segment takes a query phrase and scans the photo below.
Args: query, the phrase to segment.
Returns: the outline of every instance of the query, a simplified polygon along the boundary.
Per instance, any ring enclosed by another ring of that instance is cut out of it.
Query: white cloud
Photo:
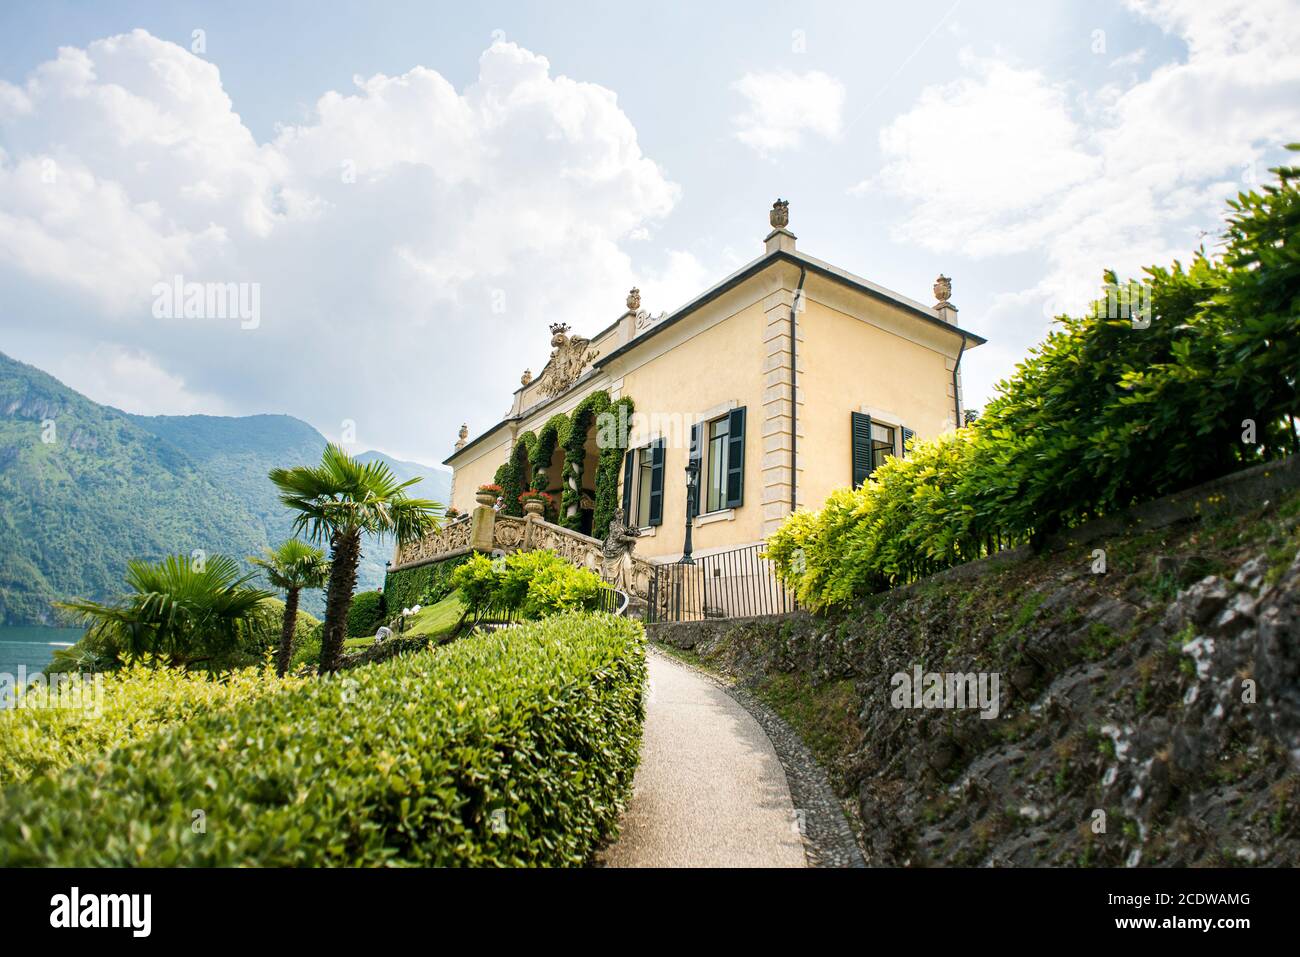
[[[218,396],[193,394],[183,380],[162,370],[151,357],[142,352],[127,350],[111,344],[101,346],[93,352],[65,355],[48,371],[77,391],[92,395],[100,402],[128,412],[142,415],[229,414],[229,406]]]
[[[897,233],[900,238],[934,248],[950,248],[959,241],[973,255],[1029,248],[1042,240],[1053,205],[1063,191],[1097,176],[1101,162],[1083,150],[1082,131],[1070,116],[1065,92],[1050,85],[1039,71],[1015,68],[997,61],[965,57],[970,74],[948,85],[925,88],[917,105],[881,132],[881,147],[889,161],[876,179],[857,184],[853,193],[880,187],[913,203],[912,211]]]
[[[1129,2],[1132,10],[1186,41],[1186,57],[1155,67],[1147,79],[1089,92],[1050,79],[1044,72],[993,59],[966,57],[966,75],[952,84],[927,88],[914,106],[881,131],[881,147],[887,161],[878,176],[857,185],[855,192],[880,187],[910,203],[896,237],[936,251],[953,251],[974,257],[1036,253],[1045,259],[1042,278],[1029,289],[1008,291],[993,307],[1001,320],[1019,316],[1020,327],[987,326],[1018,355],[1044,332],[1044,315],[1082,307],[1096,292],[1104,267],[1135,275],[1143,265],[1187,257],[1200,229],[1217,229],[1226,197],[1265,178],[1263,156],[1294,138],[1300,124],[1300,26],[1291,3]]]
[[[447,454],[462,419],[477,430],[497,422],[522,367],[539,368],[548,351],[547,322],[563,319],[590,334],[618,316],[627,287],[655,285],[654,271],[636,267],[623,247],[646,235],[675,205],[680,190],[638,146],[636,130],[608,89],[551,74],[547,59],[508,43],[494,43],[480,58],[478,78],[460,92],[432,68],[357,79],[354,91],[324,93],[310,121],[282,128],[273,141],[260,144],[243,125],[213,64],[139,30],[60,52],[20,82],[0,85],[0,297],[41,301],[46,355],[24,356],[48,369],[60,365],[96,399],[140,403],[112,384],[119,373],[157,386],[158,403],[175,400],[184,412],[206,402],[237,412],[284,411],[307,418],[329,435],[346,419],[355,421],[359,443],[430,460]],[[259,283],[261,325],[153,319],[151,288],[179,274],[189,281]],[[670,273],[690,275],[699,265],[689,253],[675,253],[662,281],[667,295]],[[87,360],[102,344],[121,351],[95,377]],[[150,363],[149,375],[121,356]]]
[[[1145,60],[1146,54],[1145,48],[1139,48],[1111,60],[1108,65],[1110,68],[1136,66],[1140,65]]]
[[[845,88],[836,78],[819,71],[809,71],[801,74],[788,70],[748,73],[732,85],[747,101],[746,110],[733,118],[738,140],[765,156],[783,150],[798,149],[803,143],[805,134],[811,134],[835,141],[841,137]]]

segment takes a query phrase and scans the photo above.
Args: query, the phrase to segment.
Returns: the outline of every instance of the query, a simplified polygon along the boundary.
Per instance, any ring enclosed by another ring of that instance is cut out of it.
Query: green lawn
[[[464,608],[456,592],[438,603],[424,608],[408,622],[404,637],[410,637],[422,635],[440,636],[450,631],[460,619]],[[355,652],[370,646],[374,640],[372,636],[351,637],[345,640],[344,647],[345,652]]]
[[[405,632],[405,636],[428,635],[436,636],[448,633],[456,624],[465,610],[458,593],[454,593],[435,604],[424,608],[408,622]]]

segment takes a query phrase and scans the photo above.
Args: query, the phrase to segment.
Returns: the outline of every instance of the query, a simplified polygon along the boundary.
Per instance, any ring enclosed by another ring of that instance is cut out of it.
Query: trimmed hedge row
[[[59,775],[37,778],[0,792],[0,865],[118,866],[581,865],[616,830],[638,760],[646,673],[644,631],[638,623],[612,616],[571,614],[462,640],[451,645],[310,682],[303,688],[192,721]]]
[[[60,692],[42,683],[23,691],[24,705],[0,714],[0,787],[39,774],[56,772],[144,738],[162,728],[182,724],[201,714],[261,699],[304,684],[305,679],[291,677],[277,678],[274,667],[249,668],[222,674],[176,669],[145,656],[115,671],[85,678],[102,684],[102,701],[91,685],[82,701],[99,705],[97,712],[50,706],[61,702]]]

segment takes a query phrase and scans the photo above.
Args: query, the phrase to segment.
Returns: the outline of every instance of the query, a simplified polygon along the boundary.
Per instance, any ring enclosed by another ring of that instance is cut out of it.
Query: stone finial
[[[933,290],[937,302],[941,304],[946,303],[950,300],[952,290],[950,278],[940,274],[934,283]]]
[[[462,424],[458,433],[458,440],[455,445],[455,449],[459,450],[467,444],[468,432],[467,424]]]
[[[774,203],[769,215],[770,223],[773,229],[785,229],[789,223],[789,202],[778,198]]]
[[[628,293],[626,301],[627,310],[634,313],[640,310],[641,306],[640,288],[634,287]]]
[[[533,377],[530,369],[525,369],[521,377],[521,385],[526,386],[532,381]]]

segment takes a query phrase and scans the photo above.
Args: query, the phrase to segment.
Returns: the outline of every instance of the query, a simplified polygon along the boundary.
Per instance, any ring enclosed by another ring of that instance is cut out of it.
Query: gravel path
[[[807,867],[804,844],[784,770],[766,734],[748,711],[719,687],[691,669],[652,649],[649,654],[650,685],[641,761],[634,782],[634,795],[622,821],[620,838],[600,857],[610,867]]]

